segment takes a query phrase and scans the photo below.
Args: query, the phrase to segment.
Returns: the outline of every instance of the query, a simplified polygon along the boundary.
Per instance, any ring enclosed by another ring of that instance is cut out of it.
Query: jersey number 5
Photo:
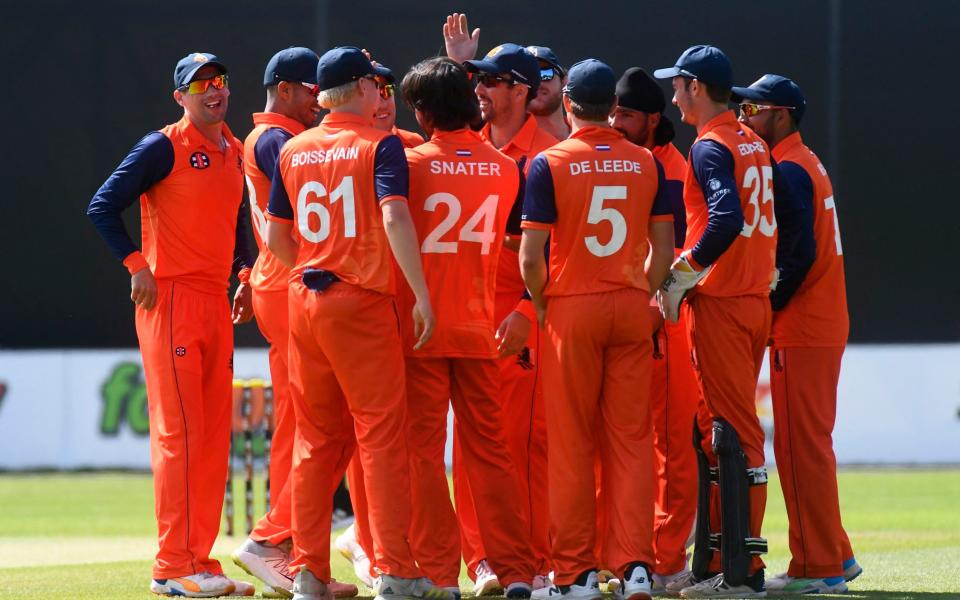
[[[327,191],[322,183],[315,181],[309,181],[302,186],[297,196],[297,223],[299,232],[305,240],[315,243],[323,242],[330,235],[330,224],[331,216],[330,211],[322,202],[308,202],[310,195],[315,195],[318,199],[327,195]],[[350,238],[356,237],[356,219],[353,180],[352,176],[345,176],[337,187],[329,194],[331,209],[339,200],[343,199],[343,212],[344,238]],[[319,221],[317,229],[311,227],[310,214],[316,215]]]
[[[749,218],[745,210],[743,228],[740,235],[749,238],[759,226],[760,233],[767,237],[772,237],[776,230],[776,221],[773,213],[772,166],[762,166],[759,171],[756,166],[751,166],[745,172],[743,188],[750,192],[748,204],[753,207],[752,218]]]
[[[448,233],[459,221],[462,210],[460,200],[450,193],[438,192],[427,197],[424,203],[424,211],[435,212],[440,204],[446,205],[448,209],[447,216],[425,238],[421,246],[421,253],[457,253],[459,241],[481,243],[481,255],[488,255],[497,235],[494,229],[496,213],[499,199],[499,195],[489,195],[480,206],[460,229],[456,241],[441,241],[442,237]]]
[[[587,218],[587,224],[598,224],[605,221],[611,224],[611,234],[609,240],[605,243],[601,243],[596,235],[586,236],[584,241],[589,251],[597,257],[605,257],[613,255],[621,249],[626,239],[627,231],[627,225],[626,220],[620,211],[612,207],[604,207],[604,202],[608,200],[627,200],[627,186],[594,186]]]

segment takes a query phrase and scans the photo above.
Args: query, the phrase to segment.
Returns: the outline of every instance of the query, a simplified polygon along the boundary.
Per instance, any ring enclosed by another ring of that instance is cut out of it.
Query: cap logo
[[[204,153],[199,151],[193,153],[190,157],[190,163],[191,167],[200,170],[207,169],[210,165],[210,161],[208,156]]]
[[[195,54],[192,60],[195,62],[203,63],[204,62],[208,62],[209,59],[205,56],[201,54]]]
[[[533,46],[528,46],[526,49],[536,57],[540,56],[539,55],[539,49]]]
[[[504,46],[500,45],[495,47],[489,51],[485,58],[492,58],[494,57],[502,51],[503,47]]]

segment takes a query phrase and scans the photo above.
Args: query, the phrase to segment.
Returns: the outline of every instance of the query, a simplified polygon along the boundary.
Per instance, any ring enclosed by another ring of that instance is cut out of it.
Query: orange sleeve
[[[128,272],[132,275],[149,266],[143,254],[139,251],[136,251],[129,254],[123,261],[123,265],[127,268]]]

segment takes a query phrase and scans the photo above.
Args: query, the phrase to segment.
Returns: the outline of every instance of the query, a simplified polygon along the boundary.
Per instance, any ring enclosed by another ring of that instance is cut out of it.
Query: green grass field
[[[1,474],[0,487],[0,599],[144,599],[153,597],[148,591],[151,559],[156,547],[150,476],[138,474],[55,474],[23,475]],[[844,521],[865,574],[851,584],[851,592],[844,597],[877,600],[910,599],[933,600],[960,599],[960,470],[862,470],[841,470],[840,487]],[[787,561],[786,516],[776,477],[772,477],[764,533],[770,542],[771,553],[767,556],[768,574],[784,571]],[[216,543],[214,555],[222,560],[229,576],[240,578],[242,574],[228,559],[229,552],[239,543],[239,539],[223,537]],[[335,578],[354,582],[352,568],[335,553],[331,560]],[[462,588],[470,589],[464,576]],[[370,593],[361,585],[361,593]]]

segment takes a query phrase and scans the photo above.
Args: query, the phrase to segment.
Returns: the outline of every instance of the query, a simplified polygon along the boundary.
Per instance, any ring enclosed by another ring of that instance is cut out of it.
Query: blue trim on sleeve
[[[517,195],[511,209],[506,226],[506,233],[509,235],[514,235],[518,236],[522,234],[522,226],[521,228],[526,183],[526,179],[523,172],[523,165],[527,157],[523,157],[517,164],[519,182]]]
[[[812,180],[807,172],[798,164],[791,162],[784,162],[779,164],[773,163],[774,210],[777,223],[778,235],[776,253],[776,262],[779,273],[779,281],[776,289],[771,294],[771,305],[774,310],[782,310],[800,286],[813,263],[816,257],[816,245],[813,228],[813,213],[814,189]]]
[[[87,214],[110,249],[118,260],[123,260],[132,253],[138,251],[138,247],[134,244],[122,220],[121,213],[131,205],[152,186],[169,175],[174,166],[174,151],[172,143],[162,132],[154,131],[146,135],[137,143],[94,195],[87,208]]]
[[[734,158],[728,149],[718,142],[711,140],[703,140],[694,144],[690,152],[690,163],[704,195],[708,212],[708,223],[702,236],[696,243],[692,251],[693,259],[703,267],[711,265],[728,249],[743,229],[744,220],[738,188],[734,178]]]
[[[232,271],[235,275],[244,268],[252,268],[259,252],[252,238],[252,228],[250,220],[250,207],[248,198],[242,195],[237,220],[235,238],[234,259],[232,265]]]
[[[409,169],[404,148],[399,137],[395,135],[391,135],[382,139],[377,147],[374,162],[374,186],[378,204],[383,199],[390,196],[400,196],[407,198],[409,194]]]
[[[550,224],[554,223],[557,218],[554,183],[546,157],[541,153],[536,156],[532,162],[528,171],[523,206],[522,220]]]
[[[292,136],[288,131],[278,127],[274,127],[269,129],[260,135],[254,147],[254,156],[257,167],[263,173],[267,175],[273,174],[280,151],[283,146]]]
[[[283,180],[279,160],[277,160],[272,176],[270,194],[267,211],[270,214],[278,218],[292,220],[294,216],[293,210]]]
[[[651,211],[651,216],[673,215],[673,207],[667,194],[665,172],[661,163],[654,157],[657,170],[658,184],[658,189],[654,199]]]

